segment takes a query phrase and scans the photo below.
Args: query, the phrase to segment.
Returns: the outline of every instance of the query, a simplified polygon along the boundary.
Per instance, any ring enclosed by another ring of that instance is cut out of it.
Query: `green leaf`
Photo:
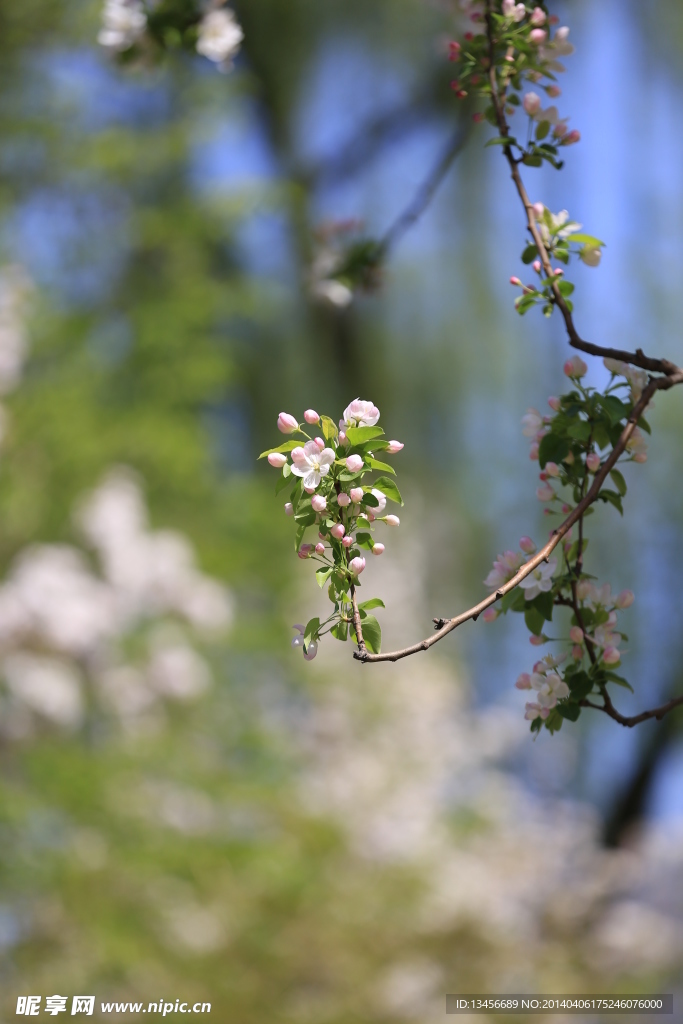
[[[371,615],[367,615],[362,621],[361,626],[363,638],[368,649],[371,653],[378,654],[381,652],[381,628],[377,619]]]
[[[548,134],[550,129],[550,123],[547,121],[541,121],[537,126],[535,134],[536,140],[540,141],[545,138]]]
[[[588,245],[592,247],[603,247],[607,244],[593,236],[583,233],[577,233],[567,236],[567,241],[579,243]]]
[[[283,466],[283,472],[276,485],[275,492],[276,495],[287,486],[291,483],[290,479],[291,473],[291,466],[287,464]]]
[[[579,549],[579,542],[577,539],[572,545],[567,556],[567,561],[570,562],[574,561],[578,557]],[[582,545],[582,555],[585,551],[589,542],[589,538],[583,538]]]
[[[294,548],[295,552],[298,552],[305,532],[306,526],[300,525],[297,530],[295,540]]]
[[[627,689],[633,693],[634,691],[631,685],[624,678],[613,672],[606,669],[603,674],[610,681]]]
[[[332,566],[322,566],[317,569],[316,570],[315,574],[318,586],[322,589],[328,579],[334,570]]]
[[[532,244],[527,246],[524,250],[521,258],[523,263],[528,265],[536,258],[538,254],[538,250],[537,246]]]
[[[574,284],[567,280],[562,280],[558,282],[558,288],[563,297],[566,297],[570,295],[574,292],[575,288]]]
[[[591,432],[591,427],[589,423],[582,420],[578,420],[568,426],[567,431],[568,436],[582,441],[586,441],[589,439]]]
[[[326,441],[333,441],[337,435],[337,427],[334,421],[329,416],[322,416],[321,418],[323,435]]]
[[[570,449],[570,443],[564,438],[557,435],[556,433],[551,432],[542,437],[539,447],[539,463],[542,469],[548,462],[551,461],[560,464],[569,453]]]
[[[374,483],[374,488],[382,491],[388,499],[402,506],[404,503],[398,488],[393,480],[386,477],[379,477]]]
[[[615,396],[611,395],[600,396],[599,402],[601,406],[607,414],[612,424],[615,425],[628,416],[630,412],[630,406],[624,403]]]
[[[552,621],[553,611],[553,594],[550,592],[544,592],[536,596],[529,604],[537,609],[542,616],[547,621]]]
[[[521,161],[526,165],[532,167],[542,167],[542,159],[540,156],[525,154]]]
[[[345,432],[348,439],[351,445],[361,444],[367,441],[383,436],[384,432],[382,428],[374,426],[367,427],[349,427]]]
[[[301,526],[306,527],[313,525],[316,520],[316,513],[310,506],[295,515],[295,522]]]
[[[637,424],[640,428],[646,432],[646,433],[651,434],[651,428],[649,424],[644,417],[641,416]]]
[[[498,145],[506,146],[516,141],[511,137],[498,136],[487,141],[484,148],[491,146]]]
[[[318,617],[310,619],[305,628],[304,635],[304,649],[307,650],[308,646],[317,636],[320,625],[320,621]]]
[[[623,514],[623,508],[620,495],[616,492],[609,490],[603,490],[600,491],[599,496],[601,500],[611,503],[619,511],[622,516]]]
[[[359,610],[363,610],[367,611],[377,607],[386,608],[382,600],[378,598],[374,598],[366,601],[362,602],[358,605]]]
[[[559,703],[556,707],[557,712],[564,718],[573,722],[577,721],[581,713],[581,709],[576,703]]]
[[[376,470],[382,470],[391,474],[396,475],[392,466],[368,456],[365,459],[367,465]]]
[[[543,633],[544,617],[539,610],[532,605],[527,605],[524,615],[526,625],[530,632],[539,637]]]
[[[622,497],[626,495],[627,491],[627,486],[623,476],[620,471],[612,468],[610,475],[619,493]]]
[[[340,621],[331,628],[330,632],[332,636],[341,641],[347,641],[348,635],[348,623],[345,621]]]
[[[521,612],[525,611],[526,601],[522,587],[517,587],[505,594],[501,600],[501,611],[506,612],[509,610],[517,612]]]
[[[569,687],[572,701],[577,702],[587,697],[593,691],[593,681],[585,671],[580,671],[572,675],[565,677],[565,681]]]
[[[370,534],[365,532],[358,532],[356,538],[356,542],[358,547],[370,550],[374,547],[374,543]]]
[[[264,452],[259,456],[259,460],[264,458],[273,453],[286,453],[292,451],[293,449],[302,445],[302,440],[290,440],[277,447]]]
[[[360,503],[363,506],[367,507],[374,508],[379,506],[379,501],[374,494],[368,492],[364,494],[364,495]]]

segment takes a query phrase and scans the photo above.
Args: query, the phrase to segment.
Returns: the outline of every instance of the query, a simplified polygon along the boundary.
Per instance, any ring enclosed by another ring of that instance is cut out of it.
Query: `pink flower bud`
[[[338,444],[344,446],[347,442],[347,437],[346,433],[341,429],[338,436]]]
[[[281,468],[287,461],[287,456],[281,453],[271,453],[267,458],[268,463],[275,468]]]
[[[545,41],[547,37],[547,33],[545,30],[538,28],[534,28],[530,33],[530,41],[534,44],[539,45]]]
[[[561,276],[564,274],[564,270],[562,268],[556,267],[553,272],[555,276]]]
[[[323,534],[320,530],[318,534],[318,535],[321,541],[325,542],[326,539],[325,534]]]
[[[560,476],[560,470],[556,463],[551,461],[546,464],[545,470],[548,476],[555,478]]]
[[[354,503],[358,503],[362,500],[364,492],[362,487],[355,487],[350,490],[350,495],[351,499]]]
[[[563,503],[561,511],[565,514],[568,514],[571,510],[571,506],[565,503]]]
[[[337,502],[341,508],[350,505],[351,499],[347,493],[341,492],[337,497]]]
[[[617,665],[620,661],[620,652],[615,646],[607,646],[603,652],[603,660],[606,665]]]
[[[511,276],[509,280],[510,284],[514,286],[521,286],[522,284],[521,280],[519,278],[515,276]]]
[[[318,650],[318,643],[315,641],[311,641],[309,644],[307,649],[304,653],[304,660],[308,661],[312,661],[316,657]]]
[[[595,472],[600,468],[601,460],[599,454],[595,453],[589,453],[586,458],[586,463],[587,467],[591,472]]]
[[[539,220],[543,217],[545,211],[545,207],[543,203],[539,202],[535,202],[532,206],[532,210],[536,219]]]
[[[449,61],[458,61],[461,48],[461,44],[457,41],[449,42]]]
[[[535,7],[530,17],[530,24],[536,27],[540,26],[544,24],[546,20],[546,14],[541,7]]]
[[[560,18],[556,15],[551,15],[548,19],[548,23],[551,25],[555,25],[559,23]]]
[[[545,482],[548,478],[548,474],[544,471],[539,474],[539,479]]]
[[[530,448],[529,456],[532,461],[536,461],[538,459],[539,449],[539,445],[537,442],[533,442]]]
[[[535,553],[537,547],[531,537],[524,536],[520,539],[519,546],[523,552],[530,555]]]
[[[541,487],[537,488],[536,493],[538,500],[544,502],[552,500],[555,496],[555,492],[551,485],[545,482]]]
[[[546,641],[546,637],[542,634],[541,636],[531,635],[529,639],[530,644],[534,646],[539,646],[543,645]]]
[[[352,536],[345,536],[342,540],[342,546],[345,548],[350,548],[354,542]]]
[[[534,260],[532,265],[533,269],[536,273],[540,273],[542,268],[542,264],[540,260],[536,259],[537,260]]]
[[[534,92],[528,92],[523,99],[523,108],[528,115],[532,117],[537,114],[541,107],[541,101],[539,96]]]
[[[574,144],[579,142],[581,137],[580,133],[576,128],[563,137],[560,144],[565,146]]]
[[[321,542],[320,542],[315,545],[315,552],[319,555],[323,555],[325,551],[325,545]]]
[[[388,515],[384,518],[384,522],[389,526],[394,527],[399,526],[400,520],[398,516],[394,515]]]
[[[365,558],[360,556],[355,556],[349,564],[349,568],[354,575],[357,576],[364,570],[365,566]]]
[[[390,454],[394,454],[398,452],[404,448],[404,444],[395,440],[391,440],[388,444],[388,448],[385,450]]]
[[[327,505],[326,498],[321,495],[317,495],[312,496],[311,505],[315,512],[321,512],[325,509]]]
[[[641,464],[647,461],[647,453],[638,453],[633,456],[633,461]]]
[[[307,409],[304,414],[304,418],[307,423],[312,425],[317,424],[320,418],[317,412],[312,409]]]
[[[518,677],[515,683],[515,688],[522,690],[526,690],[531,689],[531,678],[529,673],[521,673]]]
[[[335,523],[330,530],[331,534],[335,539],[339,540],[344,537],[345,532],[345,528],[343,524],[339,523]]]
[[[481,123],[484,119],[484,115],[480,112],[476,112],[472,114],[472,120],[476,123]]]
[[[567,131],[567,124],[563,122],[558,122],[553,128],[553,135],[555,139],[562,139],[566,135]]]
[[[372,549],[372,553],[377,556],[381,555],[385,551],[385,546],[381,543],[375,543]]]
[[[325,447],[326,443],[325,443],[324,439],[318,436],[318,437],[313,438],[315,443],[321,452]]]
[[[551,409],[556,412],[560,410],[561,406],[561,402],[560,397],[552,396],[548,398],[548,404]]]
[[[578,661],[582,660],[583,654],[583,647],[578,645],[574,645],[571,650],[572,656],[574,660]]]
[[[570,638],[574,644],[582,644],[584,636],[583,630],[577,626],[572,626],[569,633]]]
[[[311,544],[302,544],[298,552],[298,557],[301,559],[305,559],[310,557],[315,547]]]
[[[284,506],[285,514],[288,516],[292,516],[294,513],[294,508],[292,502],[287,502]]]
[[[315,493],[315,487],[304,487],[304,491],[308,494],[312,494],[311,495]]]
[[[566,361],[563,368],[565,375],[571,378],[580,378],[586,374],[588,368],[585,362],[577,355]]]
[[[490,607],[483,612],[482,617],[483,621],[489,623],[495,621],[498,617],[500,613],[498,609]]]
[[[624,590],[619,593],[615,600],[616,607],[620,609],[625,609],[631,606],[634,601],[634,593],[630,590]]]
[[[278,429],[283,433],[288,434],[297,430],[299,426],[298,422],[294,417],[287,413],[281,412],[278,417],[277,423]]]
[[[355,473],[361,470],[363,466],[363,460],[360,455],[352,454],[346,458],[346,468],[350,473]]]
[[[546,92],[549,97],[554,98],[558,98],[562,94],[562,90],[556,85],[551,85],[546,88]]]

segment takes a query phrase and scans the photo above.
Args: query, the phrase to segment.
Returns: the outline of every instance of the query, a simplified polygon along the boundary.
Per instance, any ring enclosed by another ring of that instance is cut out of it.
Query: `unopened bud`
[[[381,543],[375,543],[372,549],[372,554],[378,556],[382,554],[385,550],[385,546]]]
[[[530,555],[535,553],[537,547],[531,537],[523,536],[519,542],[519,546],[523,552]]]
[[[294,513],[294,508],[292,502],[287,502],[284,506],[285,514],[288,516],[292,516]]]
[[[304,418],[307,423],[312,425],[317,424],[320,418],[317,412],[312,409],[307,409],[304,414]]]
[[[616,607],[620,609],[625,609],[631,606],[634,601],[634,593],[630,590],[624,590],[619,593],[615,600]]]
[[[287,456],[281,453],[271,453],[267,458],[268,463],[275,468],[281,468],[287,461]]]
[[[327,504],[325,496],[315,494],[312,498],[311,503],[312,508],[316,512],[321,512],[326,509]]]

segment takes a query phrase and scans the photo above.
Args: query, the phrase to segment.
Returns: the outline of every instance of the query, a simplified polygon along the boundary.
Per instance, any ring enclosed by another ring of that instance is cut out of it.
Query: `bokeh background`
[[[330,637],[309,665],[290,647],[291,627],[323,607],[309,565],[297,561],[272,470],[255,457],[277,441],[276,414],[313,407],[336,416],[358,394],[378,404],[387,434],[406,442],[397,462],[406,505],[383,558],[369,565],[362,583],[387,602],[381,619],[386,647],[428,635],[432,619],[474,603],[495,553],[547,532],[519,419],[562,388],[567,347],[558,322],[514,314],[508,276],[521,272],[522,224],[503,162],[452,96],[443,46],[455,29],[449,5],[416,0],[235,0],[246,38],[234,72],[224,76],[202,57],[176,53],[154,68],[120,68],[96,42],[102,6],[95,0],[4,0],[0,5],[0,524],[0,939],[3,1018],[14,1019],[17,995],[95,994],[98,1000],[211,1001],[213,1019],[255,1022],[384,1022],[443,1019],[446,992],[676,991],[683,999],[683,714],[627,731],[598,715],[532,741],[514,679],[535,660],[521,617],[467,625],[424,657],[363,669]],[[683,359],[683,178],[683,12],[676,0],[577,0],[557,5],[576,43],[560,101],[582,135],[563,172],[528,171],[531,194],[607,241],[601,268],[575,271],[577,323],[591,340]],[[624,712],[648,707],[683,688],[679,578],[683,555],[683,407],[676,391],[656,399],[649,462],[630,468],[626,518],[607,507],[589,521],[591,572],[637,596],[624,621],[631,640],[623,668],[637,693],[618,695]],[[427,213],[393,248],[378,287],[341,308],[316,296],[310,269],[321,254],[320,225],[353,218],[367,236],[381,237],[409,202],[459,125],[471,135]]]

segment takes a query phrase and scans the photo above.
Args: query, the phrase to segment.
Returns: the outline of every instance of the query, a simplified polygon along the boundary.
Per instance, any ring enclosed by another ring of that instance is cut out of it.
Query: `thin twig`
[[[581,701],[579,705],[602,711],[623,726],[632,727],[653,718],[659,721],[672,710],[683,705],[683,694],[658,707],[645,711],[633,716],[625,716],[617,711],[606,692],[602,695],[605,699],[605,705],[599,705],[585,699]]]
[[[350,586],[350,593],[353,610],[353,623],[358,649],[358,654],[353,656],[363,657],[368,655],[366,646],[362,631],[361,621],[355,586],[352,582]]]

